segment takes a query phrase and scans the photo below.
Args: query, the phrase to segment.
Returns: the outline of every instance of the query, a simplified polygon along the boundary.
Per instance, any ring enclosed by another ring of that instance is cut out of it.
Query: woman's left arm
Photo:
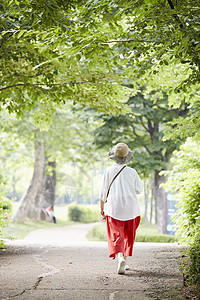
[[[138,194],[142,193],[143,189],[143,183],[136,171],[135,172],[135,177],[136,175],[135,180],[135,189],[137,194]]]
[[[101,214],[104,218],[105,217],[104,208],[104,203],[101,199],[100,204],[101,210]]]

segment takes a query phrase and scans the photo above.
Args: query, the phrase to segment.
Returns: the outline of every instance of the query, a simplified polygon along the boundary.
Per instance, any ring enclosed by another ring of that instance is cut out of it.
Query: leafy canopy
[[[172,153],[176,148],[178,146],[170,141],[163,141],[163,131],[165,128],[167,123],[181,114],[186,114],[187,112],[183,104],[179,110],[174,110],[168,106],[167,95],[162,91],[156,91],[152,92],[148,95],[146,95],[146,90],[143,86],[137,94],[137,95],[130,97],[127,103],[132,111],[126,115],[122,114],[118,116],[112,115],[107,116],[102,113],[100,117],[103,123],[95,132],[95,142],[99,148],[106,147],[104,146],[111,147],[115,144],[121,141],[128,143],[129,147],[134,150],[134,156],[132,166],[136,168],[141,175],[142,173],[144,177],[148,177],[156,171],[160,171],[166,168]],[[152,101],[155,97],[157,102]]]
[[[47,109],[46,113],[47,117],[51,117],[56,105],[65,103],[68,100],[87,104],[100,110],[109,112],[110,108],[117,112],[122,109],[121,102],[124,98],[124,93],[121,92],[122,89],[116,84],[116,80],[112,73],[105,71],[105,68],[91,70],[89,63],[85,57],[78,58],[72,55],[73,41],[74,37],[70,33],[76,24],[71,20],[70,13],[78,2],[62,1],[4,1],[0,3],[2,12],[0,26],[1,40],[0,38],[1,53],[0,66],[1,84],[0,89],[2,102],[2,106],[6,108],[11,112],[16,112],[18,116],[23,116],[24,110],[31,110],[37,108],[41,113],[41,119],[43,119],[43,111]]]
[[[183,100],[192,108],[192,113],[188,117],[187,123],[189,126],[186,135],[200,134],[198,125],[199,117],[199,71],[200,63],[199,26],[200,14],[199,1],[193,0],[160,0],[130,1],[126,0],[66,1],[53,0],[43,1],[4,1],[0,3],[2,12],[0,25],[1,35],[1,49],[0,70],[2,79],[0,89],[3,106],[11,112],[15,111],[20,117],[24,110],[30,110],[36,107],[42,111],[41,119],[45,117],[43,111],[47,108],[46,117],[50,117],[56,106],[68,100],[97,107],[99,111],[119,113],[122,109],[125,92],[120,84],[128,81],[132,83],[136,94],[138,90],[138,85],[148,84],[149,91],[163,89],[168,96],[169,105],[179,109]],[[177,129],[172,135],[168,130],[166,138],[175,138],[182,131],[186,131],[186,124],[181,125],[183,120],[181,116],[174,124]]]

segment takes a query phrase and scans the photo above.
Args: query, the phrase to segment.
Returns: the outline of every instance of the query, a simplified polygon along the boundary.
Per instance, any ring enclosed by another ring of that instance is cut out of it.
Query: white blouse
[[[126,166],[122,171],[116,178],[111,186],[108,198],[105,204],[104,209],[105,215],[113,217],[115,219],[124,221],[125,220],[135,219],[134,218],[140,215],[140,210],[137,198],[137,194],[142,193],[143,189],[143,184],[140,178],[135,169]],[[108,189],[110,184],[112,180],[115,176],[125,164],[120,164],[114,163],[113,165],[105,169],[103,176],[102,181],[101,189],[99,197],[103,202],[105,202]]]

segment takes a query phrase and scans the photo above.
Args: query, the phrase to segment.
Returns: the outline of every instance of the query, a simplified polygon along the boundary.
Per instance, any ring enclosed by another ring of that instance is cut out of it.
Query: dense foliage
[[[199,235],[195,238],[194,242],[189,249],[189,253],[191,261],[191,264],[189,270],[190,276],[192,280],[196,285],[199,294],[200,296],[200,235]]]
[[[200,145],[196,142],[189,138],[188,138],[187,142],[180,147],[180,151],[176,151],[171,161],[172,163],[172,170],[165,172],[165,175],[168,175],[168,180],[166,186],[171,192],[175,192],[174,196],[177,200],[178,214],[176,218],[176,222],[178,226],[177,235],[179,236],[180,240],[185,242],[190,245],[189,250],[190,260],[191,258],[190,272],[192,280],[195,282],[200,292],[199,280],[200,276],[199,262],[200,244],[199,239],[200,241]]]
[[[11,203],[5,196],[4,186],[2,185],[0,185],[0,249],[3,248],[4,244],[5,243],[1,240],[2,232],[3,228],[7,226],[6,225],[8,222],[8,214],[11,210]]]
[[[185,137],[195,135],[199,138],[199,132],[198,121],[200,117],[199,112],[199,106],[200,102],[199,93],[199,76],[200,58],[199,35],[199,17],[200,13],[199,2],[194,0],[188,1],[159,0],[131,1],[107,1],[98,0],[94,2],[90,1],[80,7],[78,11],[73,11],[74,17],[78,15],[78,21],[74,35],[76,38],[74,55],[84,56],[91,60],[90,52],[95,59],[95,66],[93,68],[102,66],[106,63],[108,70],[121,70],[115,74],[118,79],[128,79],[134,86],[134,93],[137,93],[138,87],[138,82],[141,86],[147,83],[148,87],[147,94],[152,90],[159,90],[160,88],[166,92],[168,96],[169,105],[179,108],[183,100],[193,109],[185,122],[181,116],[172,123],[176,128],[172,131],[168,130],[166,138],[177,137]]]
[[[80,205],[70,205],[68,208],[68,216],[71,221],[86,223],[98,222],[99,218],[99,209],[95,207],[96,208],[90,207],[92,206]]]
[[[188,111],[184,104],[178,109],[174,109],[168,106],[168,96],[162,91],[153,91],[147,95],[146,92],[147,87],[141,87],[135,96],[130,97],[126,103],[130,109],[130,112],[125,115],[121,114],[118,116],[110,114],[109,116],[102,113],[96,117],[103,121],[102,126],[99,126],[95,131],[95,137],[94,141],[98,148],[100,149],[106,146],[108,149],[113,147],[117,143],[124,140],[134,152],[134,157],[130,164],[132,167],[136,168],[140,175],[146,178],[148,178],[153,175],[155,171],[160,171],[166,168],[172,153],[178,146],[170,141],[163,141],[164,134],[163,131],[166,127],[166,124],[182,115],[187,115]],[[155,97],[156,94],[156,102],[153,101]]]
[[[186,241],[193,242],[193,241],[200,230],[200,159],[199,161],[200,153],[200,145],[189,138],[186,143],[180,147],[180,151],[175,151],[174,156],[171,160],[172,166],[172,170],[164,172],[165,175],[168,175],[168,180],[166,186],[169,191],[176,193],[174,197],[179,201],[177,203],[178,207],[178,215],[176,221],[179,227],[177,233],[180,237],[182,241]]]
[[[124,98],[122,94],[115,84],[115,80],[112,74],[99,70],[94,70],[89,69],[87,60],[83,57],[81,61],[71,53],[73,48],[73,38],[72,32],[77,23],[73,21],[70,12],[75,9],[76,1],[50,1],[46,2],[42,1],[1,1],[0,6],[2,12],[0,22],[0,32],[1,36],[0,43],[1,52],[0,65],[0,70],[1,80],[0,87],[2,106],[6,108],[11,112],[15,112],[19,116],[23,116],[25,110],[33,110],[40,111],[40,120],[46,119],[49,121],[54,111],[56,105],[62,104],[69,100],[75,103],[77,102],[86,103],[103,111],[107,111],[112,108],[117,112],[120,106],[120,98]]]
[[[3,105],[10,111],[14,111],[19,115],[23,115],[24,110],[36,108],[41,111],[40,118],[50,119],[54,110],[55,106],[68,100],[82,103],[97,107],[99,111],[111,112],[119,112],[122,108],[120,101],[125,97],[121,84],[128,80],[134,85],[133,93],[137,93],[138,89],[137,82],[141,85],[148,83],[149,90],[157,90],[161,88],[168,94],[169,104],[176,108],[180,107],[183,100],[194,109],[185,122],[180,118],[175,120],[176,130],[167,132],[168,137],[195,135],[199,136],[198,124],[199,114],[199,69],[200,65],[199,50],[199,3],[195,0],[180,1],[166,0],[125,1],[117,0],[78,1],[74,0],[70,1],[51,0],[47,1],[9,1],[5,0],[0,3],[2,13],[0,17],[1,45],[1,57],[0,61],[1,77],[1,97]]]

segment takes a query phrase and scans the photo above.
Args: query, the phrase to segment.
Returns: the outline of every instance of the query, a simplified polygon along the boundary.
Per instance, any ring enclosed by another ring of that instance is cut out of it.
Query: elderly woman
[[[118,262],[118,274],[124,274],[127,269],[129,268],[126,262],[128,256],[132,256],[133,250],[133,245],[135,240],[136,230],[138,228],[140,221],[140,210],[137,198],[137,194],[141,193],[143,189],[143,185],[141,180],[135,169],[131,168],[125,165],[133,158],[133,153],[125,143],[117,143],[109,153],[109,157],[116,162],[104,171],[100,195],[101,215],[106,218],[107,235],[108,243],[109,256],[114,259],[117,254]]]

